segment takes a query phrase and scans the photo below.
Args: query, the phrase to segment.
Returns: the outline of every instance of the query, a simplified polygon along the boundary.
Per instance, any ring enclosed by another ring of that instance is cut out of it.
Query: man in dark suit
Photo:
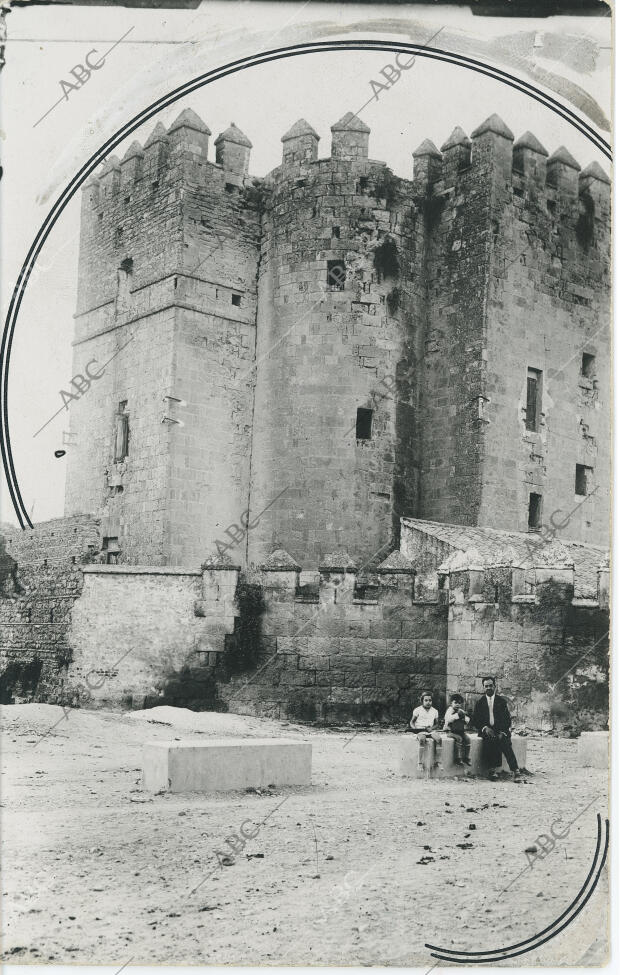
[[[494,677],[484,677],[483,682],[484,694],[476,703],[473,714],[473,722],[483,740],[483,755],[490,768],[490,779],[498,779],[496,768],[501,764],[503,754],[507,761],[515,782],[521,782],[518,764],[511,743],[511,718],[506,700],[496,693],[496,682]]]

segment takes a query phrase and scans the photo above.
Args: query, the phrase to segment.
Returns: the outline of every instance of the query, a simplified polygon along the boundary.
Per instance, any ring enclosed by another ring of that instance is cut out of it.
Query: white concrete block
[[[468,774],[479,775],[487,775],[490,770],[482,758],[482,740],[475,733],[471,733],[470,766],[462,766],[455,764],[455,740],[442,734],[440,743],[435,743],[428,740],[421,755],[417,735],[407,733],[400,739],[399,758],[399,769],[401,774],[417,778],[442,778]],[[527,767],[527,738],[513,735],[512,744],[519,768]],[[502,759],[502,771],[510,771],[505,758]]]
[[[142,787],[148,791],[192,792],[209,792],[291,785],[311,785],[312,745],[308,742],[284,739],[262,739],[228,738],[199,742],[195,740],[149,743],[144,746]]]
[[[483,740],[476,735],[472,735],[472,741],[470,757],[471,763],[470,770],[472,774],[485,775],[489,773],[489,767],[483,760],[482,753]],[[511,740],[512,746],[519,768],[527,767],[527,738],[512,734]],[[509,772],[509,767],[505,757],[502,756],[501,770],[505,772]]]
[[[579,737],[577,746],[578,764],[582,766],[601,768],[608,768],[609,758],[609,734],[606,730],[596,732],[582,732]]]

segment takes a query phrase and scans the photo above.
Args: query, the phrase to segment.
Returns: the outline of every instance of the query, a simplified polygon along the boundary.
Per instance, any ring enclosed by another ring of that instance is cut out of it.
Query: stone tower
[[[368,159],[369,128],[350,113],[332,127],[331,155],[318,160],[318,135],[301,119],[283,136],[283,162],[267,179],[257,325],[256,400],[253,430],[251,516],[261,521],[248,537],[251,562],[274,547],[283,547],[303,564],[316,565],[325,553],[343,547],[365,558],[388,549],[399,515],[416,508],[417,472],[414,376],[421,323],[410,273],[414,258],[410,191],[383,164]]]
[[[188,109],[167,130],[158,124],[143,148],[134,142],[121,162],[110,158],[99,178],[91,180],[83,195],[74,361],[74,373],[106,370],[70,411],[75,444],[71,449],[66,492],[66,514],[85,510],[102,514],[105,546],[128,562],[176,564],[200,562],[209,552],[214,539],[247,508],[253,387],[251,368],[255,352],[256,293],[259,246],[259,216],[255,192],[246,179],[250,142],[233,126],[217,139],[219,164],[208,161],[209,128]]]
[[[424,267],[427,298],[421,425],[423,432],[423,473],[418,516],[439,521],[525,531],[551,524],[571,538],[605,545],[609,532],[610,431],[609,356],[609,264],[610,224],[609,179],[596,163],[580,173],[578,164],[563,147],[551,156],[529,131],[513,145],[513,134],[496,114],[473,131],[471,141],[458,128],[445,143],[441,162],[427,149],[413,155],[429,215]],[[587,498],[598,485],[597,498]]]
[[[571,538],[604,544],[608,538],[609,426],[609,180],[596,163],[582,171],[564,148],[551,155],[530,132],[516,142],[504,121],[492,115],[470,135],[457,128],[439,150],[427,139],[413,154],[413,178],[403,180],[368,155],[370,129],[350,112],[332,127],[331,153],[320,160],[317,132],[301,119],[282,138],[282,163],[262,181],[249,178],[251,141],[233,124],[215,140],[216,162],[208,161],[209,128],[187,109],[167,131],[158,124],[143,148],[134,142],[120,162],[112,157],[84,189],[74,372],[98,377],[71,407],[72,447],[67,482],[66,514],[89,511],[103,516],[105,546],[112,559],[159,564],[197,564],[226,542],[233,563],[261,562],[277,547],[308,568],[339,547],[360,564],[381,560],[397,541],[400,516],[524,531],[550,523]]]

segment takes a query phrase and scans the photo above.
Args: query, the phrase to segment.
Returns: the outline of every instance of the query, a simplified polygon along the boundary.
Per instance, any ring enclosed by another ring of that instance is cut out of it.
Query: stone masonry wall
[[[170,425],[162,420],[168,412],[165,396],[172,388],[172,367],[174,344],[175,310],[170,308],[132,318],[129,311],[124,314],[127,324],[122,327],[113,327],[77,345],[74,350],[74,373],[84,373],[88,361],[96,360],[93,371],[107,362],[105,372],[79,400],[71,404],[69,422],[71,441],[68,452],[65,510],[68,515],[85,507],[101,517],[103,537],[118,538],[119,560],[130,562],[147,561],[154,565],[166,564],[169,557],[169,516],[167,504],[172,433]],[[122,401],[127,403],[129,430],[129,453],[122,461],[115,462],[114,449],[116,414]]]
[[[120,162],[112,156],[84,189],[74,371],[84,377],[72,390],[66,512],[93,511],[103,518],[103,536],[117,539],[123,563],[200,564],[220,543],[238,542],[244,518],[256,524],[237,551],[240,563],[260,564],[275,547],[285,547],[305,569],[344,543],[361,563],[376,561],[399,541],[400,516],[525,530],[531,492],[543,495],[542,520],[577,507],[566,535],[605,545],[609,531],[604,486],[609,468],[609,386],[604,364],[609,341],[609,179],[596,163],[581,171],[564,148],[550,156],[530,132],[518,140],[495,114],[468,136],[457,126],[440,151],[426,139],[414,153],[413,179],[401,179],[368,155],[370,129],[350,113],[332,126],[331,156],[318,159],[318,135],[301,119],[283,137],[283,163],[262,181],[248,176],[251,141],[233,125],[215,140],[216,163],[208,159],[210,129],[188,109],[167,130],[159,123],[143,147],[133,142]],[[524,429],[528,369],[538,370],[541,388],[536,431]],[[129,455],[115,463],[112,442],[120,403],[129,417]],[[594,501],[575,491],[576,464],[584,468],[588,491],[598,488]],[[371,411],[370,431],[356,433],[357,410]]]
[[[65,511],[90,510],[103,517],[103,535],[118,539],[120,563],[199,564],[214,548],[215,541],[248,505],[250,444],[259,217],[256,191],[220,165],[207,161],[209,130],[193,112],[185,111],[167,131],[159,124],[143,147],[134,142],[121,162],[111,156],[100,175],[88,182],[83,195],[74,374],[86,377],[82,391],[70,387],[70,444]],[[129,420],[129,449],[125,459],[114,461],[114,433],[121,402]]]
[[[70,633],[73,656],[69,672],[66,700],[79,703],[86,698],[90,706],[111,706],[138,707],[164,703],[201,709],[218,709],[217,695],[213,678],[221,669],[226,635],[233,631],[236,612],[234,604],[237,584],[237,570],[220,571],[112,565],[85,567],[83,594],[73,610]]]
[[[608,362],[610,298],[609,275],[610,220],[609,179],[596,163],[583,170],[562,147],[551,156],[530,132],[516,140],[500,117],[493,115],[475,130],[470,140],[458,126],[439,152],[427,140],[414,154],[414,201],[426,214],[427,239],[418,270],[426,283],[428,300],[420,423],[423,444],[419,517],[454,523],[527,531],[530,493],[542,494],[542,523],[554,513],[567,537],[607,545],[609,530],[609,377]],[[527,370],[538,370],[540,381],[537,430],[526,429]],[[587,467],[587,493],[598,487],[596,499],[587,501],[575,491],[576,464]],[[593,358],[582,372],[583,353]]]
[[[481,399],[484,395],[484,327],[490,224],[492,161],[486,162],[478,139],[473,148],[462,129],[456,129],[434,159],[430,142],[414,154],[414,170],[426,166],[418,180],[419,205],[425,212],[427,236],[424,270],[427,292],[424,368],[419,378],[421,383],[420,424],[422,431],[421,479],[418,517],[463,524],[476,524],[480,504],[484,429],[480,416]]]
[[[331,158],[317,159],[317,136],[308,155],[290,150],[313,136],[309,126],[297,137],[284,137],[284,160],[266,181],[257,325],[256,396],[253,426],[251,516],[265,512],[249,537],[249,562],[259,563],[276,547],[283,545],[303,567],[314,567],[324,554],[346,543],[353,556],[363,562],[384,554],[397,533],[399,515],[415,507],[417,497],[415,403],[416,334],[420,326],[418,298],[414,285],[409,184],[396,178],[384,164],[368,159],[368,130],[361,122],[345,117],[334,129]],[[371,436],[355,433],[358,408],[372,410]]]
[[[530,594],[515,594],[513,572],[509,566],[449,573],[449,586],[442,590],[443,598],[449,599],[447,665],[447,690],[463,693],[470,708],[483,692],[482,678],[489,675],[497,677],[498,691],[509,700],[515,726],[521,729],[541,730],[576,735],[585,730],[599,730],[607,727],[609,708],[609,609],[604,600],[574,600],[573,595],[572,570],[547,570],[541,576]]]
[[[96,557],[100,546],[99,523],[88,515],[68,519],[57,519],[37,525],[32,529],[7,532],[0,540],[0,564],[2,568],[0,580],[0,703],[25,700],[53,701],[63,694],[71,651],[69,636],[71,611],[82,590],[82,564]]]
[[[86,706],[140,707],[163,703],[335,724],[346,721],[399,724],[406,721],[422,690],[429,687],[441,711],[450,692],[460,690],[471,708],[487,673],[497,677],[500,691],[509,698],[516,728],[570,733],[605,727],[608,713],[608,569],[599,568],[598,600],[574,597],[574,566],[537,565],[527,571],[507,565],[441,569],[434,597],[428,584],[434,549],[421,547],[417,569],[400,553],[393,553],[372,573],[358,571],[346,552],[337,552],[320,565],[316,584],[300,583],[300,567],[284,552],[275,553],[256,574],[243,577],[236,568],[209,561],[202,569],[95,564],[100,528],[96,520],[83,517],[46,523],[27,533],[10,533],[0,554],[1,700],[40,700]]]
[[[481,525],[527,531],[529,492],[542,494],[542,522],[548,526],[553,511],[555,524],[566,522],[559,535],[606,546],[609,540],[610,437],[609,432],[610,207],[609,182],[600,168],[590,167],[582,172],[564,149],[547,159],[545,150],[535,139],[514,148],[507,138],[502,147],[512,165],[502,172],[502,199],[496,210],[497,231],[492,238],[487,315],[487,387],[484,485],[479,517]],[[538,369],[542,388],[538,430],[525,429],[527,369]],[[596,490],[596,496],[586,500],[575,492],[576,464],[590,468],[586,493]],[[588,376],[582,374],[583,353],[595,357]]]
[[[261,574],[265,606],[260,625],[260,650],[253,668],[218,688],[221,696],[231,711],[331,724],[345,721],[406,723],[424,688],[432,688],[440,707],[445,689],[447,622],[446,608],[437,603],[413,599],[413,573],[382,573],[372,595],[356,593],[356,572],[321,569],[318,589],[314,597],[299,593],[299,571],[268,571]]]

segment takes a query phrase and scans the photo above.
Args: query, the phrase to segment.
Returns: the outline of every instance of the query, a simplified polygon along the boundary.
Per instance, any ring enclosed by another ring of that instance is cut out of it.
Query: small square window
[[[363,176],[359,178],[357,186],[357,192],[361,194],[366,192],[368,188],[369,180],[367,176]]]
[[[542,513],[542,495],[535,493],[530,493],[529,497],[528,518],[528,531],[539,531],[541,527]]]
[[[340,239],[340,226],[333,226],[332,229],[332,237],[336,239]]]
[[[591,488],[593,468],[577,463],[575,473],[575,496],[587,496]]]
[[[370,440],[372,431],[372,419],[373,411],[366,408],[357,408],[356,425],[356,438],[359,440]]]
[[[346,275],[346,268],[343,259],[327,260],[327,284],[331,290],[344,290]]]
[[[101,222],[103,221],[103,214],[101,211],[98,215],[98,221]]]
[[[231,301],[233,305],[239,307],[241,304],[241,295],[237,294],[232,294],[231,297]]]
[[[595,358],[594,354],[582,353],[581,376],[591,379],[595,377]]]
[[[236,188],[234,184],[229,183],[225,183],[225,191],[230,194],[232,194]]]

